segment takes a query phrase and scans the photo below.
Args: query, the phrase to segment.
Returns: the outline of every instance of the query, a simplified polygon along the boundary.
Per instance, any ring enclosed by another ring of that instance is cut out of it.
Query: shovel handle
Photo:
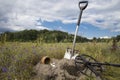
[[[81,19],[83,10],[88,6],[88,1],[80,1],[78,5],[80,9],[81,12],[80,12],[77,24],[79,27]],[[83,4],[83,5],[82,6],[82,4]]]
[[[80,0],[79,5],[80,10],[84,10],[87,6],[88,5],[88,1],[81,1]],[[84,4],[84,6],[81,5]]]
[[[78,5],[79,5],[80,11],[81,11],[79,16],[76,29],[74,37],[72,50],[71,57],[71,59],[74,55],[74,51],[75,47],[76,38],[78,31],[81,19],[83,10],[87,7],[88,3],[88,1],[80,1]]]

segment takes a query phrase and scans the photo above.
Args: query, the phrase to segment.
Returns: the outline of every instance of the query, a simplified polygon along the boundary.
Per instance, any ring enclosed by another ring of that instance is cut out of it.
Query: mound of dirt
[[[77,69],[76,68],[74,61],[75,60],[60,59],[62,60],[52,59],[52,62],[56,63],[55,64],[55,66],[48,65],[46,64],[42,64],[38,63],[34,68],[34,72],[36,73],[36,76],[34,76],[33,80],[84,80],[85,76],[79,73]]]

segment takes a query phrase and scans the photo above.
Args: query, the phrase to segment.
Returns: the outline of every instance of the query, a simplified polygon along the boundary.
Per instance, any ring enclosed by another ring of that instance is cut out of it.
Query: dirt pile
[[[76,68],[74,61],[75,60],[69,60],[63,59],[59,60],[55,59],[51,59],[53,60],[51,61],[55,63],[55,66],[54,67],[50,65],[42,64],[38,63],[34,68],[34,72],[37,74],[34,78],[34,80],[81,80],[85,77],[81,74],[80,74]]]

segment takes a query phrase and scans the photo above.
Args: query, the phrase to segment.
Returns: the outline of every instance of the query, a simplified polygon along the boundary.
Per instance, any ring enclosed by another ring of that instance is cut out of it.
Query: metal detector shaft
[[[106,62],[104,63],[97,62],[93,63],[94,62],[88,62],[93,66],[102,65],[100,66],[104,65],[117,67],[120,67],[120,64],[107,63]]]
[[[76,40],[77,32],[78,34],[79,26],[80,24],[83,11],[87,6],[88,5],[88,1],[82,1],[80,2],[79,3],[80,13],[77,24],[75,33],[74,37],[72,50],[71,57],[74,56],[74,52]],[[81,6],[81,4],[84,4],[84,6]]]

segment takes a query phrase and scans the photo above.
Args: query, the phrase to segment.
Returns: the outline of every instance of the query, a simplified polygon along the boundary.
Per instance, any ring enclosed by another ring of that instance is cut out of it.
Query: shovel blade
[[[71,55],[72,57],[71,53],[66,51],[64,57],[66,59],[71,59]]]
[[[75,52],[75,53],[72,57],[72,49],[68,48],[65,53],[64,58],[67,59],[73,59],[74,60],[76,56],[80,55],[79,54]]]

